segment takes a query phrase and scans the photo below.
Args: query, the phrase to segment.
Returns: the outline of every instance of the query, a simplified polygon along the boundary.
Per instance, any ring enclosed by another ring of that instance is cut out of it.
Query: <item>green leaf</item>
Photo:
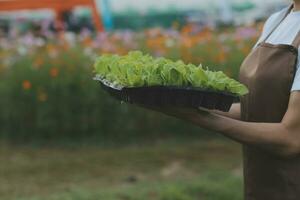
[[[174,61],[162,57],[158,58],[154,58],[149,55],[145,55],[139,51],[133,51],[124,56],[112,55],[103,55],[96,59],[94,66],[95,73],[106,79],[115,85],[119,85],[125,87],[156,86],[186,86],[204,89],[208,89],[218,91],[225,91],[240,96],[247,94],[248,90],[244,85],[235,80],[228,77],[221,71],[215,72],[203,69],[201,65],[198,67],[192,64],[185,64],[182,60]]]

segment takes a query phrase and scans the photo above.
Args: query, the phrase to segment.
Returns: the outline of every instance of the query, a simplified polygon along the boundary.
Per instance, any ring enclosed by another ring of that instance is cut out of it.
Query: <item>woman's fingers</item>
[[[196,108],[182,107],[171,106],[165,105],[156,106],[152,105],[141,104],[137,104],[138,106],[151,110],[166,114],[172,116],[178,117],[182,117],[186,115],[205,114],[209,113],[208,112],[207,110],[203,109],[200,110]]]

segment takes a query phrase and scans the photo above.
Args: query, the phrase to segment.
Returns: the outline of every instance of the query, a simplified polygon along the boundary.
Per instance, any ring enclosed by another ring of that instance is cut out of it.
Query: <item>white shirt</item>
[[[300,11],[295,11],[297,12],[292,11],[276,29],[265,42],[277,45],[275,44],[284,44],[291,45],[298,33],[300,29]],[[264,40],[267,36],[274,28],[280,21],[286,13],[287,12],[287,8],[284,9],[270,16],[269,18],[266,22],[264,26],[262,35],[261,36],[256,45]],[[297,48],[299,48],[298,59],[296,75],[294,79],[293,85],[291,91],[295,91],[300,90],[300,47]]]

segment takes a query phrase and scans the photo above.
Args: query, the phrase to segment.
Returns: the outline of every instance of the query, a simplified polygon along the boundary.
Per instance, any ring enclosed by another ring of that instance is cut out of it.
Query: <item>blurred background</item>
[[[116,101],[102,91],[99,83],[93,81],[93,63],[96,57],[106,53],[126,54],[129,50],[140,50],[155,56],[164,56],[175,60],[180,59],[188,63],[201,64],[215,70],[222,70],[228,75],[237,79],[240,65],[259,37],[265,20],[271,14],[288,5],[291,1],[279,0],[187,0],[183,1],[173,0],[41,0],[0,0],[0,199],[9,200],[241,200],[243,188],[242,181],[242,161],[241,150],[239,145],[212,132],[207,131],[178,120]]]

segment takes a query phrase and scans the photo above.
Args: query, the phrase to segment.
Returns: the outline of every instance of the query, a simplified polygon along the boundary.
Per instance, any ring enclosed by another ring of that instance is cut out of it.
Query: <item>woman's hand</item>
[[[278,123],[268,123],[246,122],[203,110],[186,108],[156,106],[140,105],[140,106],[178,118],[192,123],[200,127],[219,132],[228,137],[243,144],[249,145],[253,145],[266,150],[273,154],[285,157],[295,156],[300,154],[300,111],[299,107],[300,103],[300,92],[291,92],[288,109],[282,121]]]
[[[142,107],[151,110],[165,114],[169,116],[175,117],[182,120],[191,122],[199,126],[205,127],[207,125],[206,123],[209,118],[212,117],[211,111],[203,108],[192,108],[186,107],[166,106],[154,106],[138,104]]]

